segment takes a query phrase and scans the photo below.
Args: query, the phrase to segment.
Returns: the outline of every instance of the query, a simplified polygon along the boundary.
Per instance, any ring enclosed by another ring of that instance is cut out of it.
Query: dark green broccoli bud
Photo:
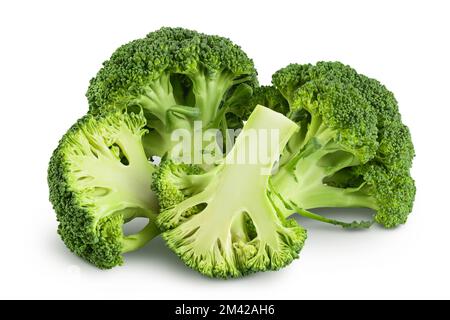
[[[151,182],[154,167],[146,158],[141,140],[146,131],[145,127],[146,121],[142,114],[125,114],[118,111],[99,117],[88,115],[80,119],[62,138],[50,161],[48,172],[48,181],[50,192],[50,200],[56,212],[59,223],[58,232],[69,249],[81,257],[101,268],[110,268],[123,263],[123,253],[138,249],[159,233],[154,222],[158,207],[155,196],[151,190]],[[122,230],[122,225],[136,217],[144,217],[149,219],[148,225],[137,234],[125,236]]]
[[[295,211],[328,223],[325,218],[316,216],[306,210],[321,207],[366,207],[375,210],[375,221],[387,227],[393,227],[405,222],[412,209],[415,193],[415,186],[409,172],[414,154],[414,149],[408,128],[402,124],[397,102],[393,94],[377,81],[357,73],[354,69],[337,62],[320,62],[316,65],[291,65],[275,73],[273,77],[273,84],[290,106],[287,115],[302,127],[299,133],[292,138],[280,160],[280,171],[272,178],[272,183],[287,208],[286,216]],[[367,226],[371,224],[364,222],[353,226]],[[272,92],[275,88],[270,88],[270,95],[275,96]],[[334,221],[330,223],[348,225]]]
[[[90,112],[96,114],[109,111],[111,108],[133,110],[142,108],[148,121],[149,132],[144,139],[144,146],[148,155],[163,155],[172,148],[174,143],[171,139],[172,130],[181,128],[193,131],[193,121],[201,120],[204,128],[224,129],[228,127],[227,121],[233,121],[233,126],[242,125],[242,109],[251,95],[251,89],[257,85],[256,74],[253,63],[241,49],[226,38],[204,34],[180,28],[163,28],[144,37],[121,46],[103,66],[96,76],[91,80],[87,95],[90,106]]]
[[[281,151],[288,140],[298,128],[296,124],[280,114],[260,106],[254,110],[246,123],[233,148],[223,160],[212,169],[203,173],[192,173],[192,167],[175,163],[169,160],[157,170],[162,172],[155,174],[153,185],[161,203],[171,205],[163,208],[157,219],[158,224],[164,231],[163,236],[170,248],[190,267],[208,276],[225,278],[236,277],[259,271],[277,270],[289,264],[293,259],[297,258],[306,238],[306,231],[293,220],[285,220],[274,201],[274,195],[268,183],[271,170]],[[261,129],[276,130],[279,134],[277,138],[279,144],[266,144],[268,162],[257,158],[255,162],[250,161],[249,155],[261,152],[250,139],[251,134]],[[242,155],[247,155],[244,161],[238,161]]]
[[[406,222],[409,214],[412,210],[416,190],[414,181],[409,174],[408,169],[403,172],[390,170],[389,168],[373,162],[368,163],[354,168],[354,172],[362,177],[364,181],[359,192],[362,196],[369,197],[374,199],[372,206],[367,207],[376,210],[375,221],[380,224],[388,228],[395,227]]]
[[[247,112],[249,116],[256,105],[262,105],[275,111],[284,114],[288,114],[290,110],[289,104],[287,100],[282,95],[279,90],[272,86],[262,86],[255,89],[251,98]]]

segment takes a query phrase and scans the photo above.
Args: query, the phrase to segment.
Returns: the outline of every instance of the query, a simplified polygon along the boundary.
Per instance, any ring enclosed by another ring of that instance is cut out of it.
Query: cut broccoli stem
[[[233,148],[214,171],[214,179],[208,178],[209,183],[198,193],[186,198],[181,202],[161,212],[158,217],[158,224],[164,231],[163,236],[171,249],[175,251],[189,266],[209,276],[226,277],[242,275],[251,272],[278,269],[286,265],[296,258],[306,236],[305,231],[293,221],[286,221],[278,212],[272,201],[268,184],[271,170],[281,151],[294,132],[298,130],[298,126],[286,117],[258,105],[246,123]],[[277,130],[278,135],[270,137],[275,140],[262,146],[260,140],[253,141],[254,133],[261,134],[260,130]],[[197,213],[186,215],[189,210],[200,205],[203,207]],[[260,157],[254,162],[248,157],[257,153]],[[240,181],[239,188],[236,188],[236,181]],[[255,233],[247,230],[254,227]],[[251,219],[251,228],[247,221]]]
[[[97,210],[94,219],[95,224],[108,216],[120,213],[124,215],[124,220],[127,220],[129,215],[140,215],[144,209],[147,213],[145,217],[152,217],[150,213],[158,211],[156,197],[150,190],[149,177],[154,172],[154,167],[147,159],[141,143],[139,135],[133,135],[128,127],[123,126],[116,130],[115,143],[129,164],[125,165],[117,159],[117,150],[108,148],[100,136],[86,134],[86,147],[97,156],[74,155],[73,174],[77,179],[74,185],[81,189],[91,189],[95,197],[95,203]]]
[[[99,116],[87,115],[81,119],[67,132],[52,156],[49,167],[49,176],[50,198],[57,214],[59,222],[58,231],[65,243],[72,251],[101,268],[110,268],[123,263],[122,253],[139,248],[147,241],[159,233],[155,226],[156,214],[158,210],[158,202],[155,195],[151,190],[152,178],[155,168],[148,160],[142,145],[141,138],[147,132],[145,128],[146,120],[143,113],[127,113],[116,111]],[[135,235],[124,236],[122,225],[138,217],[145,217],[149,219],[149,225]]]
[[[142,174],[144,171],[151,175],[154,170],[152,165],[148,162],[138,137],[132,136],[124,130],[118,137],[116,142],[121,148],[129,163],[128,165],[124,165],[114,157],[110,149],[106,148],[104,144],[97,144],[94,152],[100,151],[96,157],[90,155],[90,157],[83,155],[73,157],[77,161],[73,163],[74,169],[74,175],[77,179],[76,186],[81,189],[92,189],[92,192],[97,196],[95,200],[98,207],[96,214],[96,222],[110,214],[130,207],[145,208],[156,211],[156,202],[154,196],[150,191],[149,179]],[[94,146],[94,139],[88,143]],[[153,195],[150,198],[149,193]]]

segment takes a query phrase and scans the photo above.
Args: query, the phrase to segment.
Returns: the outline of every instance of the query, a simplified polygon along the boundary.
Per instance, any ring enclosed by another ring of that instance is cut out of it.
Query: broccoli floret
[[[316,65],[301,65],[293,64],[275,73],[273,77],[273,87],[259,88],[253,98],[253,106],[262,101],[275,110],[282,110],[288,106],[289,110],[286,115],[300,125],[301,129],[289,142],[280,160],[280,171],[271,178],[271,184],[286,207],[286,215],[297,212],[308,217],[348,227],[369,227],[371,222],[353,223],[344,223],[318,216],[307,210],[322,207],[366,207],[375,210],[375,221],[389,228],[404,223],[412,209],[415,193],[414,182],[409,173],[414,153],[414,149],[408,128],[402,123],[397,103],[392,93],[377,81],[357,73],[354,69],[337,62],[321,62]]]
[[[241,276],[252,272],[281,269],[297,257],[306,238],[306,231],[293,220],[286,220],[278,209],[273,200],[273,195],[268,183],[271,170],[281,151],[298,126],[287,118],[259,105],[250,116],[229,154],[213,169],[201,174],[191,174],[193,166],[177,165],[172,160],[160,167],[160,173],[155,173],[153,184],[161,204],[171,204],[163,208],[157,219],[158,224],[164,231],[163,236],[170,248],[190,267],[208,276],[228,278]],[[267,148],[261,158],[251,160],[251,155],[262,154],[261,143],[256,143],[249,138],[260,129],[275,130],[279,133],[275,143],[266,143]]]
[[[81,257],[101,268],[110,268],[123,263],[122,254],[139,248],[159,233],[155,223],[156,215],[158,209],[157,200],[151,189],[151,180],[155,167],[147,160],[142,144],[142,137],[146,132],[146,120],[143,114],[130,114],[116,112],[98,117],[88,115],[80,119],[62,138],[50,161],[48,173],[48,181],[50,192],[50,200],[56,212],[59,223],[58,231],[62,239],[69,249]],[[122,225],[136,217],[148,218],[148,224],[137,234],[125,236],[122,230]]]
[[[169,159],[164,158],[161,162],[159,168],[153,174],[153,180],[152,189],[158,196],[160,210],[164,211],[164,210],[173,206],[181,202],[187,197],[199,192],[204,187],[204,183],[209,183],[209,176],[205,172],[199,165],[195,165],[182,163],[176,163]]]
[[[211,128],[225,130],[229,127],[242,127],[243,106],[252,94],[252,88],[257,85],[256,72],[253,63],[241,49],[226,38],[204,34],[180,28],[163,28],[149,34],[144,38],[133,41],[120,47],[103,66],[96,76],[91,80],[87,95],[90,106],[90,112],[96,114],[116,108],[131,110],[142,108],[147,119],[149,132],[144,138],[144,146],[148,156],[162,156],[173,147],[174,143],[171,139],[172,130],[181,128],[193,132],[193,122],[201,119],[204,130]]]

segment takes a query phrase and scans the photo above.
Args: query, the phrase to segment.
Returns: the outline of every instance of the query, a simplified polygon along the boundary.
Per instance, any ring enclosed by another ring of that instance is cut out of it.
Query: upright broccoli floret
[[[396,101],[392,93],[377,81],[356,73],[352,68],[336,62],[322,62],[315,65],[291,65],[275,73],[273,77],[273,87],[259,89],[253,99],[255,104],[263,101],[270,102],[268,106],[277,109],[281,106],[289,106],[289,111],[285,114],[298,123],[301,129],[289,142],[280,160],[281,167],[279,171],[271,180],[272,185],[287,208],[286,216],[295,211],[306,216],[328,222],[342,225],[346,227],[369,226],[370,223],[344,223],[315,215],[306,210],[321,207],[367,207],[376,211],[375,220],[386,227],[393,227],[405,222],[408,215],[411,211],[415,193],[415,186],[409,172],[414,154],[414,150],[408,128],[402,124]]]
[[[69,249],[81,257],[101,268],[110,268],[123,263],[122,254],[139,248],[159,233],[155,223],[157,208],[157,200],[151,189],[152,175],[155,169],[147,159],[142,146],[142,137],[146,132],[145,126],[146,120],[142,114],[125,114],[118,111],[97,118],[91,115],[81,118],[62,138],[50,161],[48,173],[48,181],[50,192],[50,200],[56,212],[59,223],[58,232]],[[137,234],[124,236],[121,225],[137,217],[149,218],[148,224]]]
[[[171,133],[176,129],[194,130],[193,125],[194,121],[201,120],[204,129],[212,128],[225,130],[229,127],[239,126],[243,116],[241,108],[251,95],[253,87],[257,84],[256,73],[253,63],[241,49],[226,38],[204,34],[180,28],[163,28],[144,37],[119,47],[91,82],[87,94],[91,113],[101,113],[106,109],[107,113],[112,108],[132,110],[136,108],[142,108],[148,121],[149,132],[144,138],[144,146],[148,155],[163,155],[172,148],[174,143],[171,139]]]
[[[213,277],[235,277],[258,271],[276,270],[285,266],[297,257],[306,237],[306,231],[293,220],[286,220],[274,204],[272,191],[268,184],[271,170],[285,144],[298,128],[296,124],[280,114],[263,107],[258,106],[248,119],[232,150],[214,169],[202,174],[191,174],[193,166],[177,165],[171,161],[159,167],[160,172],[155,174],[153,186],[162,204],[170,203],[169,207],[163,207],[157,221],[159,226],[164,230],[163,236],[170,248],[190,267],[206,275]],[[262,130],[275,130],[278,134],[270,144],[263,137],[259,142],[251,139]],[[257,158],[251,158],[259,154]]]

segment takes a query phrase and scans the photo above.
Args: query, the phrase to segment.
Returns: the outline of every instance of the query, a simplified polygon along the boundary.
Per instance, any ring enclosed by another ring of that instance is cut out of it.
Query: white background
[[[1,142],[0,298],[236,298],[298,299],[326,298],[450,298],[450,239],[449,184],[450,49],[449,45],[450,9],[448,1],[241,1],[43,1],[19,1],[0,2],[0,68]],[[279,272],[261,273],[241,279],[225,281],[207,279],[185,267],[159,238],[142,250],[128,255],[125,266],[108,271],[98,270],[71,254],[56,235],[55,215],[48,201],[46,174],[48,160],[60,137],[88,108],[84,95],[89,80],[116,48],[163,26],[182,26],[208,33],[227,36],[242,47],[255,61],[262,84],[268,84],[272,73],[291,62],[306,63],[321,60],[339,60],[351,65],[360,72],[380,80],[396,93],[405,124],[410,126],[417,153],[412,173],[417,183],[417,195],[414,210],[407,224],[393,231],[375,227],[367,231],[348,231],[311,222],[303,222],[309,231],[309,237],[300,259]]]

